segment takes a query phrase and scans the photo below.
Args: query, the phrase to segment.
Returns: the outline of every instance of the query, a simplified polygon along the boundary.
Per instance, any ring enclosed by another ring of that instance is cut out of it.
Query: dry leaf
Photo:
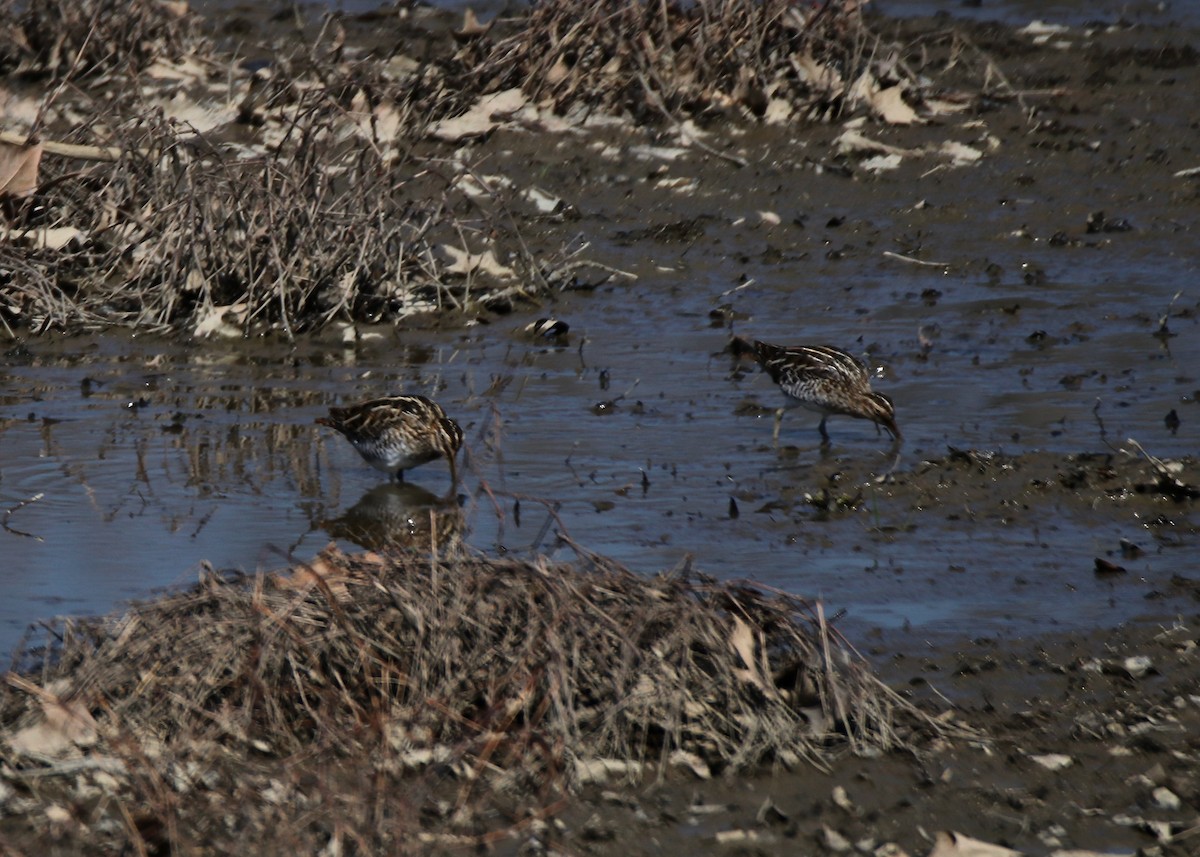
[[[465,40],[486,34],[490,30],[495,19],[491,22],[485,25],[480,23],[476,14],[472,8],[468,7],[464,12],[464,18],[462,27],[458,30],[454,31],[452,35],[461,40]]]
[[[97,738],[97,723],[80,700],[63,701],[48,692],[40,700],[44,720],[34,725],[20,730],[8,741],[11,748],[19,752],[53,756],[60,756],[77,748],[93,745]]]
[[[480,274],[487,274],[502,280],[512,279],[516,276],[512,269],[501,264],[490,249],[480,254],[473,254],[466,250],[446,244],[440,245],[439,250],[451,259],[450,263],[446,267],[446,271],[470,276]]]
[[[570,74],[570,69],[560,55],[556,62],[546,73],[545,77],[546,83],[552,86],[558,84]]]
[[[792,58],[792,65],[797,72],[800,80],[808,84],[814,90],[835,94],[843,89],[843,80],[838,72],[832,67],[816,61],[810,54]]]
[[[955,114],[964,112],[972,107],[972,101],[967,98],[956,99],[950,98],[925,98],[922,102],[924,112],[929,116],[937,116]]]
[[[528,101],[520,89],[514,88],[482,97],[463,115],[436,123],[429,132],[432,137],[447,142],[459,142],[466,139],[484,136],[492,131],[519,110],[528,105]]]
[[[765,695],[773,697],[778,693],[775,686],[769,679],[769,675],[760,662],[757,653],[759,649],[756,632],[738,616],[733,617],[734,627],[730,639],[730,646],[738,655],[747,668],[743,670],[734,671],[739,678],[758,687]]]
[[[549,194],[535,187],[526,190],[522,195],[534,204],[536,208],[540,213],[547,214],[552,213],[558,209],[562,202],[561,198]]]
[[[316,555],[311,562],[303,565],[297,564],[287,573],[280,573],[275,576],[275,585],[282,589],[308,589],[314,587],[327,588],[337,602],[349,601],[351,596],[346,583],[354,582],[348,574],[340,551],[328,547]]]
[[[29,196],[36,190],[38,182],[38,171],[44,145],[39,141],[30,145],[19,145],[0,140],[0,198],[7,196],[21,198]]]
[[[1029,758],[1043,767],[1049,770],[1054,771],[1062,770],[1072,765],[1074,761],[1070,756],[1062,754],[1031,754]]]
[[[1021,857],[1021,852],[977,840],[955,832],[941,831],[936,836],[934,848],[929,853],[928,857]]]
[[[792,105],[788,100],[781,98],[773,98],[768,102],[766,110],[763,116],[763,121],[767,124],[775,125],[788,123],[791,119],[794,111]]]
[[[973,163],[982,158],[982,151],[953,141],[945,141],[939,149],[939,153],[951,157],[955,167]]]
[[[249,307],[245,302],[224,306],[207,305],[201,314],[193,330],[193,335],[198,338],[205,338],[214,334],[228,338],[242,337],[242,323]]]
[[[237,118],[237,108],[235,104],[204,105],[181,93],[170,99],[159,103],[165,117],[183,125],[198,133],[205,133],[233,123]]]
[[[859,166],[866,171],[877,173],[890,170],[897,169],[902,163],[902,157],[896,154],[880,155],[869,158],[862,161]]]
[[[640,777],[642,773],[642,763],[618,759],[602,758],[600,759],[575,759],[575,771],[578,782],[582,784],[594,782],[605,782],[612,776],[627,776]]]
[[[907,125],[919,121],[919,117],[913,108],[903,101],[901,87],[896,85],[872,93],[868,98],[868,102],[873,110],[884,120],[892,124],[902,124]]]
[[[843,154],[858,153],[866,153],[888,155],[897,155],[902,157],[920,154],[919,151],[895,147],[869,138],[854,130],[847,130],[834,140],[833,144],[839,153]]]
[[[687,767],[698,779],[705,780],[711,779],[711,769],[697,754],[683,750],[676,750],[669,756],[669,763],[677,767]]]
[[[86,240],[86,234],[74,227],[56,227],[23,231],[12,234],[14,238],[28,241],[37,248],[56,250],[61,249],[74,241],[82,243]]]
[[[195,60],[191,58],[186,58],[182,61],[173,63],[160,59],[156,59],[142,73],[151,79],[192,83],[204,80],[207,75],[206,69]]]
[[[770,833],[744,829],[720,830],[714,836],[716,843],[724,845],[768,842],[774,839]]]
[[[169,14],[177,18],[181,18],[187,15],[190,10],[189,3],[184,0],[157,0],[158,7]]]

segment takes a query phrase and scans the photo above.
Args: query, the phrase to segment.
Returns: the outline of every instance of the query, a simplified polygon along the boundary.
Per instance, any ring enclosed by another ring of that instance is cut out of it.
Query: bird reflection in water
[[[443,551],[460,541],[465,529],[464,512],[455,499],[440,498],[415,483],[381,483],[367,491],[357,503],[337,518],[324,522],[323,527],[333,538],[351,541],[368,550],[383,552],[402,550],[430,551],[434,548]]]

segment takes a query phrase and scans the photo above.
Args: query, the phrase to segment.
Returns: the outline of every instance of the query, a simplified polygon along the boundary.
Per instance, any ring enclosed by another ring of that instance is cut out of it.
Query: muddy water
[[[1048,284],[1004,288],[906,265],[869,263],[851,280],[832,262],[808,262],[804,272],[777,264],[763,281],[725,296],[747,269],[722,251],[700,255],[660,246],[639,284],[573,298],[556,308],[573,325],[566,344],[528,341],[520,329],[537,315],[512,315],[461,332],[384,333],[352,349],[336,343],[216,343],[197,348],[119,337],[32,342],[5,359],[0,417],[0,505],[4,511],[0,645],[9,647],[29,621],[59,613],[91,613],[193,578],[201,562],[251,571],[309,557],[336,535],[353,547],[355,514],[386,518],[400,535],[422,528],[428,506],[449,487],[445,467],[435,463],[411,472],[408,489],[388,488],[343,440],[312,424],[328,404],[402,390],[435,395],[467,429],[469,464],[460,502],[469,541],[483,551],[555,550],[557,532],[646,573],[674,566],[694,554],[696,569],[724,578],[745,577],[824,600],[851,628],[913,626],[957,631],[1116,622],[1139,612],[1142,595],[1193,569],[1194,537],[1173,548],[1120,503],[1087,508],[1065,491],[1036,502],[1032,514],[990,515],[988,476],[947,509],[877,476],[911,473],[952,446],[1058,459],[1073,452],[1106,450],[1097,413],[1111,442],[1133,436],[1160,457],[1195,452],[1196,324],[1191,318],[1171,321],[1181,334],[1165,342],[1150,335],[1185,273],[1160,256],[1118,273],[1076,263],[1045,271]],[[872,362],[886,368],[877,386],[895,396],[906,441],[897,462],[869,423],[831,418],[832,446],[822,450],[812,415],[789,411],[778,446],[772,442],[770,411],[781,399],[764,375],[734,368],[723,350],[728,330],[708,314],[720,304],[744,314],[733,326],[771,340],[828,341],[874,351]],[[1092,574],[1093,558],[1111,554],[1123,538],[1147,550],[1118,584]],[[941,328],[923,356],[916,334],[919,325]],[[613,245],[610,261],[638,268],[638,255]],[[1183,426],[1172,435],[1162,417],[1175,407]],[[854,509],[838,509],[837,499],[860,493]],[[728,234],[724,242],[746,244],[751,237]],[[820,509],[821,490],[835,502]]]
[[[28,623],[57,614],[96,613],[194,578],[201,563],[251,572],[310,557],[330,541],[420,546],[431,541],[429,508],[436,507],[436,541],[461,532],[478,551],[567,551],[559,536],[648,573],[683,564],[721,578],[747,578],[823,600],[849,633],[912,626],[923,633],[1007,633],[1114,623],[1191,602],[1177,578],[1198,577],[1196,503],[1168,501],[1101,473],[1139,457],[1129,438],[1163,460],[1197,454],[1200,378],[1195,203],[1173,171],[1196,164],[1190,151],[1160,150],[1188,117],[1168,112],[1183,82],[1129,101],[1070,102],[1069,124],[1035,135],[1015,110],[981,119],[1003,142],[974,168],[949,169],[920,157],[879,176],[839,169],[828,142],[840,129],[811,128],[795,139],[767,131],[733,135],[745,169],[695,151],[678,159],[638,145],[671,140],[541,138],[502,130],[471,156],[481,168],[563,199],[575,217],[551,223],[511,201],[532,245],[550,252],[577,234],[591,242],[586,256],[637,276],[454,331],[387,331],[347,348],[336,334],[292,346],[270,339],[181,345],[147,338],[32,339],[0,356],[0,649],[10,649]],[[905,441],[897,460],[869,423],[831,418],[832,445],[821,448],[814,415],[790,411],[774,444],[771,411],[782,399],[767,379],[723,354],[731,329],[771,341],[832,343],[864,355],[883,371],[876,387],[894,397]],[[400,391],[434,395],[467,430],[466,474],[454,515],[438,502],[449,486],[445,465],[419,467],[406,488],[385,487],[345,441],[312,423],[329,405]],[[906,148],[956,139],[984,147],[978,124],[914,129],[888,140]],[[572,325],[565,343],[531,341],[520,331],[551,311]],[[996,455],[996,466],[964,467],[946,461],[953,449]],[[1134,227],[1087,232],[1089,214]],[[1122,565],[1124,573],[1095,575],[1097,557]]]

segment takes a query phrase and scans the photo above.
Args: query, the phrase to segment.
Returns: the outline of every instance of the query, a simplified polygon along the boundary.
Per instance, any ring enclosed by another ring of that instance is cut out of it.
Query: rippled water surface
[[[893,464],[870,423],[831,418],[832,447],[821,450],[813,415],[789,411],[779,447],[772,443],[769,409],[781,401],[767,378],[756,372],[735,372],[723,349],[729,333],[708,312],[728,303],[750,316],[736,324],[768,340],[828,341],[871,350],[887,371],[877,385],[895,397],[906,438],[900,469],[953,447],[1067,453],[1102,449],[1097,414],[1111,439],[1135,437],[1162,457],[1194,452],[1196,406],[1184,403],[1200,385],[1194,320],[1175,322],[1182,334],[1165,344],[1151,333],[1186,274],[1179,263],[1157,257],[1119,275],[1102,266],[1047,272],[1048,285],[995,287],[903,266],[884,266],[853,282],[776,268],[767,283],[728,294],[741,269],[727,263],[702,272],[677,258],[640,284],[575,298],[556,308],[574,323],[566,345],[530,341],[519,332],[536,314],[512,315],[460,332],[382,333],[358,346],[234,341],[194,347],[120,336],[34,341],[8,354],[0,371],[0,505],[4,512],[0,643],[8,645],[38,616],[107,611],[120,601],[192,579],[201,562],[251,571],[309,557],[336,536],[355,536],[337,521],[358,504],[422,510],[450,487],[441,462],[410,471],[408,489],[388,488],[342,439],[312,422],[330,404],[405,390],[435,396],[466,428],[469,463],[460,501],[471,542],[484,551],[554,549],[556,532],[646,572],[672,567],[691,553],[699,569],[720,577],[750,577],[789,591],[822,597],[854,624],[956,627],[1120,617],[1108,585],[1083,573],[1068,616],[1046,602],[1066,591],[1056,568],[1083,570],[1121,538],[1148,539],[1137,521],[1093,523],[1073,512],[1050,516],[1041,531],[934,520],[912,529],[887,502],[830,520],[794,509],[795,495],[835,471],[864,483]],[[1159,577],[1192,565],[1180,550],[1145,560],[1145,571]],[[919,358],[918,326],[937,325],[935,346]],[[1169,433],[1162,417],[1180,408],[1187,431]],[[933,287],[943,294],[934,306],[916,296]]]
[[[337,332],[293,346],[275,339],[180,343],[140,337],[38,338],[4,346],[0,373],[0,649],[9,650],[30,623],[59,614],[91,614],[193,579],[202,563],[252,572],[307,558],[334,539],[348,548],[371,540],[362,521],[376,519],[399,545],[430,542],[430,507],[440,508],[434,541],[462,532],[478,551],[569,551],[559,536],[648,573],[687,563],[720,579],[748,578],[825,601],[852,628],[912,626],[973,633],[1121,622],[1178,574],[1194,574],[1196,540],[1188,506],[1171,525],[1149,530],[1143,513],[1115,502],[1086,509],[1066,492],[1034,500],[1033,510],[1009,517],[899,493],[879,476],[913,471],[954,447],[1054,460],[1078,453],[1110,453],[1131,437],[1162,459],[1197,454],[1200,380],[1193,208],[1165,217],[1161,200],[1136,182],[1112,186],[1103,163],[1029,183],[1020,131],[964,181],[922,165],[876,179],[850,180],[810,167],[825,155],[799,141],[738,172],[710,160],[687,195],[646,188],[659,172],[687,176],[690,162],[661,163],[622,149],[623,160],[600,163],[595,147],[499,136],[485,168],[519,173],[582,213],[590,257],[638,276],[453,331],[373,331],[348,347]],[[862,354],[883,370],[876,387],[894,397],[906,440],[898,462],[869,423],[831,418],[832,446],[821,448],[814,415],[791,410],[773,444],[771,410],[783,401],[766,377],[733,365],[724,350],[732,330],[781,343],[832,343]],[[447,513],[448,472],[441,462],[413,470],[407,487],[386,486],[342,438],[313,423],[330,405],[399,392],[434,396],[466,429],[465,479]],[[1094,558],[1111,555],[1123,538],[1144,548],[1118,581],[1093,575]],[[552,312],[572,325],[565,342],[532,341],[521,332],[530,321]],[[1097,208],[1133,222],[1134,232],[1087,236],[1083,222]],[[857,502],[853,511],[824,514],[804,498],[832,485]],[[879,6],[918,15],[942,4],[912,2]],[[888,255],[894,249],[945,265],[916,264]],[[1076,239],[1069,247],[1047,241],[1064,228]],[[993,7],[1019,17],[1026,7],[1016,2]],[[1156,336],[1165,315],[1171,336]]]

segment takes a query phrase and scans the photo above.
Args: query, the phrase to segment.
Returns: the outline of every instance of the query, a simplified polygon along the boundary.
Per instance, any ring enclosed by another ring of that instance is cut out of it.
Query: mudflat
[[[671,114],[631,126],[577,123],[556,131],[502,114],[451,142],[484,173],[503,175],[517,188],[549,186],[562,196],[519,227],[530,257],[546,259],[581,234],[603,236],[576,277],[554,278],[553,311],[580,320],[605,302],[660,285],[656,307],[684,302],[689,278],[715,269],[728,279],[728,296],[707,306],[717,341],[742,331],[832,330],[848,315],[862,318],[853,336],[893,364],[899,425],[926,424],[896,463],[839,449],[830,460],[784,436],[779,468],[743,481],[733,499],[744,523],[759,508],[763,527],[852,537],[868,502],[900,542],[914,528],[928,546],[955,534],[1053,529],[1059,515],[1091,540],[1093,563],[1061,569],[1034,544],[998,555],[950,557],[945,575],[922,585],[973,588],[965,569],[1044,590],[1043,607],[1062,592],[1062,623],[990,612],[977,633],[969,611],[928,628],[857,628],[849,641],[892,689],[947,730],[912,731],[902,752],[832,752],[820,766],[779,764],[713,776],[684,760],[635,783],[618,774],[548,802],[530,782],[515,782],[503,805],[477,817],[459,839],[388,834],[397,849],[441,851],[483,846],[503,853],[992,854],[967,838],[1038,855],[1074,849],[1108,854],[1181,855],[1200,853],[1200,652],[1200,571],[1186,573],[1196,546],[1197,460],[1196,298],[1180,274],[1195,271],[1200,185],[1198,33],[1117,26],[1083,30],[1023,29],[941,19],[870,22],[902,49],[897,60],[938,70],[918,122],[887,99],[857,121],[786,121],[713,111],[689,131]],[[169,784],[140,784],[172,810],[159,816],[111,810],[105,771],[37,801],[0,781],[0,843],[13,853],[33,853],[49,842],[68,854],[103,817],[105,835],[139,853],[167,853],[181,843],[202,852],[207,824],[218,842],[232,835],[215,799],[193,816],[175,806]],[[295,800],[294,827],[279,832],[280,849],[315,840],[305,814],[384,799],[356,769],[296,775],[260,748],[241,788],[223,773],[213,779],[230,803]],[[364,16],[342,19],[348,44],[405,44],[414,57],[427,33]],[[756,393],[737,413],[746,449],[759,454],[769,445],[768,401]],[[437,324],[494,321],[548,296],[500,291],[479,308]],[[1117,622],[1075,620],[1068,592],[1096,586],[1120,609]],[[458,770],[412,801],[442,826],[454,805]],[[1129,310],[1107,272],[1122,266],[1163,290]],[[321,822],[329,842],[352,849],[356,829]],[[352,816],[365,831],[386,812]],[[243,13],[237,26],[278,27]],[[1168,556],[1171,572],[1157,575],[1154,556]],[[1063,267],[1083,272],[1060,289]],[[957,398],[937,392],[948,384],[964,388]],[[788,469],[813,454],[820,466]],[[1136,425],[1136,444],[1116,431]]]

